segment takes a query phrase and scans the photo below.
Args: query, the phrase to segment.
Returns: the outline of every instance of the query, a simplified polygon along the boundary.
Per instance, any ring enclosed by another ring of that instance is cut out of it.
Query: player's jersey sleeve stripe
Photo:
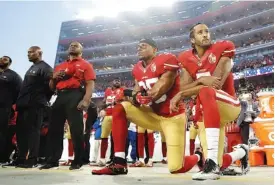
[[[223,51],[223,53],[228,53],[237,51],[234,49],[233,50]]]
[[[224,100],[225,102],[229,102],[235,105],[240,105],[240,103],[238,99],[233,97],[222,91],[216,91],[216,97],[222,101]]]
[[[168,64],[164,63],[164,66],[171,67],[179,68],[178,67],[180,66],[176,65]]]

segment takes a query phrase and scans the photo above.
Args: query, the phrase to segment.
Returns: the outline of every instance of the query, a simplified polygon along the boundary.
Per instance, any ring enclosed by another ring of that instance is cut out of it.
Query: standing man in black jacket
[[[5,148],[8,130],[8,126],[11,115],[12,106],[15,102],[16,100],[22,84],[22,80],[18,74],[14,71],[10,69],[9,68],[12,62],[12,59],[8,56],[4,56],[0,58],[0,163],[8,162],[5,158],[5,151],[3,151]]]
[[[33,64],[26,73],[16,104],[17,109],[18,113],[17,122],[17,142],[19,151],[19,155],[17,161],[17,166],[24,168],[31,168],[37,166],[37,160],[39,152],[40,134],[40,130],[43,120],[45,107],[49,105],[49,101],[53,93],[52,92],[49,87],[49,82],[52,77],[52,73],[53,71],[52,67],[42,60],[42,51],[40,47],[36,46],[31,46],[28,51],[28,58]]]

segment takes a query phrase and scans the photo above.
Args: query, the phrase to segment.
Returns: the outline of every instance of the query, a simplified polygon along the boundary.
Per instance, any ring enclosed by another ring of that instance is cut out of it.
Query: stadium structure
[[[95,97],[102,97],[106,88],[115,76],[121,78],[125,86],[129,87],[133,86],[131,71],[132,67],[137,61],[137,43],[142,38],[152,38],[158,43],[159,53],[166,52],[170,52],[176,54],[191,47],[189,40],[189,30],[191,26],[199,22],[207,24],[210,28],[211,34],[213,40],[230,40],[234,42],[236,47],[236,56],[234,60],[234,76],[237,81],[241,74],[250,77],[252,82],[261,87],[273,87],[274,79],[274,5],[272,1],[204,1],[198,2],[182,1],[178,1],[168,8],[153,7],[141,12],[122,12],[115,18],[97,17],[91,21],[83,20],[75,20],[62,23],[57,50],[55,65],[67,58],[67,49],[71,41],[78,41],[83,44],[84,48],[83,57],[87,60],[92,63],[96,71],[97,76]],[[236,87],[238,83],[236,80]]]

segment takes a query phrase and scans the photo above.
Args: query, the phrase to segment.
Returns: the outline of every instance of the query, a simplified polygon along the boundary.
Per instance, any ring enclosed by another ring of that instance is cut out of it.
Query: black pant
[[[18,114],[16,124],[16,131],[17,141],[19,153],[18,159],[22,162],[26,160],[27,155],[28,153],[28,159],[29,163],[34,164],[38,163],[37,162],[37,158],[39,153],[40,137],[40,131],[43,119],[44,113],[44,109],[43,107],[37,108],[39,107],[33,108],[19,108],[18,110]]]
[[[110,155],[110,161],[113,161],[114,157],[114,142],[113,137],[111,132],[111,138],[110,139],[111,143],[110,141],[111,146]],[[126,144],[127,144],[127,143],[126,142]]]
[[[148,136],[147,129],[144,136],[145,136],[145,145],[144,145],[146,157],[144,160],[145,163],[148,163],[149,159],[149,145],[147,144],[149,144],[148,140]]]
[[[83,116],[83,111],[78,110],[77,107],[79,103],[82,99],[84,95],[84,93],[77,89],[74,90],[67,90],[59,92],[56,100],[52,107],[51,121],[49,125],[48,138],[48,150],[49,154],[48,163],[58,163],[58,162],[62,155],[63,150],[63,146],[64,126],[66,120],[68,121],[69,125],[74,148],[74,160],[72,164],[77,165],[77,164],[82,165],[82,156],[84,149],[84,136],[83,131],[84,133]]]
[[[15,149],[16,151],[16,148],[14,144],[13,146],[12,140],[14,135],[16,131],[16,125],[9,125],[7,130],[6,139],[6,143],[3,147],[4,151],[3,156],[3,158],[1,158],[2,163],[3,162],[10,162],[10,156]]]
[[[252,122],[242,122],[240,126],[241,135],[243,143],[244,144],[248,144],[249,134],[249,124]]]
[[[42,158],[47,157],[47,150],[46,152],[47,147],[46,149],[47,143],[47,135],[43,136],[41,134],[40,139],[40,143],[39,154],[39,158]]]
[[[97,108],[94,104],[94,106],[90,106],[87,112],[88,116],[86,121],[85,126],[84,140],[85,146],[84,153],[82,158],[84,163],[86,164],[90,162],[89,160],[90,158],[90,138],[92,127],[97,118]]]
[[[0,107],[0,159],[1,161],[4,160],[5,156],[4,155],[6,142],[7,137],[8,125],[10,118],[11,110],[11,106],[2,106],[4,107]]]

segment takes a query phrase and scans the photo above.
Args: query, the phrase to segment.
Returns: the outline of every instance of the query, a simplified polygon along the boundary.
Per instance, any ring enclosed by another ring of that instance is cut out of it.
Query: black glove
[[[124,89],[124,96],[133,97],[133,93],[132,95],[133,91],[134,90],[128,89]]]

